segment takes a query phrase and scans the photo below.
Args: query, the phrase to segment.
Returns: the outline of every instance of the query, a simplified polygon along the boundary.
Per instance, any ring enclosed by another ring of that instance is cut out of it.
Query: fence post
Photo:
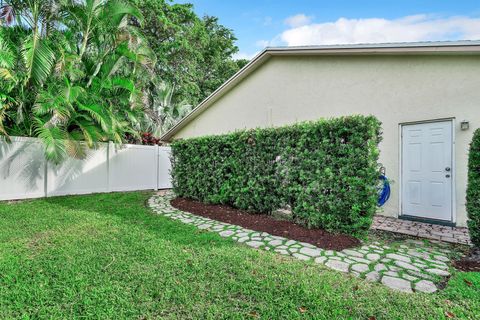
[[[155,145],[155,156],[156,174],[156,178],[155,191],[158,191],[159,187],[159,176],[160,156],[160,147],[157,145]]]
[[[47,198],[48,196],[48,160],[44,154],[45,163],[44,164],[44,197]]]
[[[110,163],[111,153],[113,150],[111,150],[112,142],[110,141],[108,141],[107,148],[107,157],[106,161],[107,171],[107,192],[111,192],[111,167]]]

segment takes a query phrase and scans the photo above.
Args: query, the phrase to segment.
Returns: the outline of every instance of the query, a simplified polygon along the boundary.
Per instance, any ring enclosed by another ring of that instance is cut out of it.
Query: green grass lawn
[[[369,319],[444,319],[449,312],[457,318],[480,318],[480,273],[455,273],[445,290],[435,294],[407,294],[395,292],[379,284],[371,283],[329,270],[323,266],[303,262],[264,251],[258,251],[222,238],[216,234],[199,231],[193,227],[152,214],[144,205],[151,193],[139,192],[54,198],[13,203],[0,203],[0,319],[20,318],[25,319],[49,318],[174,319],[301,319],[305,318],[326,319]]]

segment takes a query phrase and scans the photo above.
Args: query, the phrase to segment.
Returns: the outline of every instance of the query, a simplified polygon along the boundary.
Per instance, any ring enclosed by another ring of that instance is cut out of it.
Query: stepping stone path
[[[148,201],[148,205],[157,213],[169,218],[193,225],[200,229],[216,232],[221,236],[247,245],[254,248],[259,248],[294,257],[301,260],[314,262],[344,273],[349,273],[372,282],[379,282],[395,290],[409,293],[414,292],[434,293],[438,290],[436,283],[440,282],[442,278],[450,275],[449,259],[447,255],[450,251],[447,245],[441,243],[429,244],[420,240],[406,240],[399,246],[389,246],[376,242],[371,243],[358,248],[335,251],[318,248],[313,245],[269,234],[265,232],[259,232],[234,225],[217,221],[178,210],[170,205],[170,200],[175,197],[171,191],[152,196]]]

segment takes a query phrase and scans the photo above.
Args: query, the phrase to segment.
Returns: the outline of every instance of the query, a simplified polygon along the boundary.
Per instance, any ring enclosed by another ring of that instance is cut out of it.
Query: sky
[[[192,3],[197,14],[201,16],[208,15],[217,16],[222,24],[233,30],[238,39],[236,45],[240,48],[236,58],[251,58],[266,46],[285,46],[308,45],[399,42],[453,40],[480,40],[480,0],[404,0],[388,1],[332,0],[328,1],[318,0],[176,0],[177,3]]]

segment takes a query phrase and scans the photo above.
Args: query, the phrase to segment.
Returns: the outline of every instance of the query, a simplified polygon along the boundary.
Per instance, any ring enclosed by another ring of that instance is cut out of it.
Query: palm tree
[[[159,137],[171,128],[183,118],[192,110],[192,106],[184,101],[177,103],[173,101],[173,98],[175,90],[174,86],[165,82],[160,82],[156,87],[155,94],[152,107],[147,111],[144,125],[142,129],[145,131],[152,132],[155,137]]]
[[[118,0],[87,0],[83,1],[69,0],[56,1],[44,0],[14,0],[6,2],[8,17],[3,20],[11,24],[10,28],[0,27],[0,135],[19,134],[39,137],[43,141],[47,158],[57,163],[67,156],[83,157],[85,146],[94,147],[98,141],[113,141],[121,144],[125,133],[137,134],[133,127],[137,126],[143,113],[142,90],[155,63],[155,58],[139,30],[128,24],[129,19],[143,20],[140,12],[131,4]],[[16,49],[15,41],[21,44],[20,49]]]

